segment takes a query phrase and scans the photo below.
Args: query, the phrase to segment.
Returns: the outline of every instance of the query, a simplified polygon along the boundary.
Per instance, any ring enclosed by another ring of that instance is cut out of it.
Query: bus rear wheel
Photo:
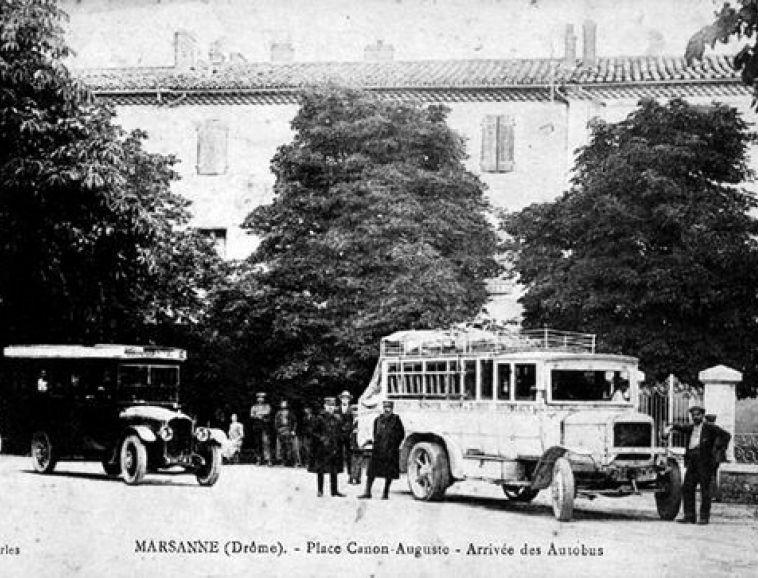
[[[47,433],[42,431],[33,433],[31,447],[31,455],[35,471],[47,474],[52,472],[56,465],[57,461],[54,448]]]
[[[446,452],[439,444],[431,442],[421,442],[414,445],[409,455],[408,461],[407,474],[409,486],[414,498],[424,501],[434,501],[442,499],[449,484],[450,476],[448,458]]]

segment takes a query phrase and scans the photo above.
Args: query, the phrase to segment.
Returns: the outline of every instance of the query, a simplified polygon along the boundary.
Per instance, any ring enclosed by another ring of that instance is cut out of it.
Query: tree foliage
[[[531,327],[547,326],[597,333],[601,350],[640,356],[642,369],[652,378],[662,378],[671,372],[692,383],[701,369],[721,363],[743,370],[754,384],[758,273],[758,225],[752,213],[758,205],[754,196],[740,187],[751,175],[747,162],[747,150],[754,138],[737,111],[724,105],[694,106],[676,99],[667,104],[645,101],[623,121],[615,124],[595,121],[589,144],[579,151],[571,189],[554,202],[534,205],[503,219],[504,230],[512,237],[513,263],[521,282],[526,286],[524,324]]]
[[[271,164],[276,177],[274,201],[251,212],[244,225],[263,239],[251,260],[247,279],[230,293],[225,308],[244,338],[251,340],[262,368],[267,367],[275,383],[290,387],[363,388],[377,358],[379,338],[396,330],[444,326],[474,316],[486,301],[485,279],[495,274],[496,233],[485,217],[488,207],[480,180],[464,168],[464,141],[445,124],[447,109],[384,100],[352,89],[325,86],[306,92],[293,123],[294,141],[279,148]]]
[[[175,159],[143,150],[144,132],[126,133],[114,122],[114,111],[93,99],[60,62],[69,54],[59,25],[65,16],[51,0],[3,0],[0,24],[0,342],[125,340],[149,337],[158,324],[195,321],[206,305],[205,295],[222,269],[209,244],[184,227],[189,217],[187,202],[170,191]]]
[[[733,65],[740,73],[743,82],[754,89],[753,107],[758,104],[758,86],[755,82],[758,78],[758,0],[738,0],[735,7],[726,1],[722,7],[715,15],[714,21],[697,31],[690,39],[686,48],[685,57],[689,63],[702,59],[707,46],[714,47],[717,42],[727,43],[735,39],[739,40],[747,39],[752,42],[746,45],[734,56]]]

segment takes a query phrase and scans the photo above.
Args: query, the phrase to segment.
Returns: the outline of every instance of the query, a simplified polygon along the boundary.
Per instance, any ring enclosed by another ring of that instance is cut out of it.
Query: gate
[[[669,423],[688,423],[689,409],[693,404],[702,404],[702,397],[700,393],[694,390],[689,385],[681,383],[675,376],[670,375],[667,381],[640,390],[638,408],[640,412],[651,416],[655,422],[656,443],[660,442],[660,434]],[[685,442],[684,435],[678,432],[672,432],[671,443],[672,447],[684,447]]]

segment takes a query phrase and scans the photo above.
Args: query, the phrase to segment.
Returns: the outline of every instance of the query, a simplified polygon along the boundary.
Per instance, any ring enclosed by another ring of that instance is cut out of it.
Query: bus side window
[[[398,379],[396,375],[388,375],[387,381],[388,393],[393,394],[398,394]]]
[[[510,400],[511,365],[508,363],[498,364],[497,383],[497,399],[506,401]]]
[[[493,360],[480,360],[480,394],[482,400],[493,400],[494,364]]]
[[[474,399],[476,394],[475,390],[476,374],[476,365],[475,361],[465,361],[465,367],[464,386],[463,397],[466,399]]]
[[[531,401],[536,400],[536,364],[515,364],[515,398],[519,401]]]

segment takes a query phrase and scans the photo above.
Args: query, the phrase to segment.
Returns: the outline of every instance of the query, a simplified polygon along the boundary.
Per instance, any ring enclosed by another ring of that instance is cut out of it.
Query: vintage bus
[[[575,496],[624,495],[646,491],[654,492],[660,518],[673,519],[679,510],[681,497],[681,474],[676,460],[656,444],[657,437],[652,418],[635,411],[639,383],[643,377],[635,357],[596,353],[594,335],[549,330],[527,331],[518,333],[467,328],[447,331],[401,331],[381,339],[379,360],[370,384],[359,400],[359,444],[370,448],[373,424],[384,400],[392,400],[405,425],[406,437],[401,448],[401,460],[413,497],[422,500],[440,500],[449,486],[460,480],[477,480],[500,485],[509,500],[531,501],[541,490],[551,488],[553,512],[559,520],[572,519]]]
[[[221,460],[221,445],[226,440],[222,431],[196,426],[193,419],[181,411],[179,403],[180,365],[186,358],[185,350],[166,347],[104,344],[91,346],[79,345],[12,345],[4,348],[0,371],[0,396],[3,400],[2,427],[8,445],[28,444],[34,469],[41,473],[51,473],[60,461],[75,459],[100,461],[107,475],[120,476],[128,484],[139,484],[146,474],[178,466],[195,475],[200,485],[213,485],[218,479]]]

